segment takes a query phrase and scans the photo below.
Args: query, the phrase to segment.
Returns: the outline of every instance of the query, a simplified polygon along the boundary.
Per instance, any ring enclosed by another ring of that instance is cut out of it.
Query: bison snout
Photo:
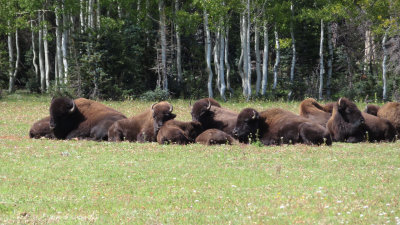
[[[238,137],[238,132],[236,128],[232,131],[232,134],[236,137]]]

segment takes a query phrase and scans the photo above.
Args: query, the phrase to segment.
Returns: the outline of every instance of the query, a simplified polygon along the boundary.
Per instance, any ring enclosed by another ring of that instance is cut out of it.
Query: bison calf
[[[157,135],[157,142],[160,144],[176,143],[177,144],[187,144],[193,142],[196,137],[201,133],[202,129],[201,123],[193,121],[189,122],[185,122],[174,120],[170,120],[166,122],[163,125],[160,129]]]
[[[109,141],[121,141],[125,140],[133,142],[134,141],[144,142],[147,141],[152,142],[156,141],[158,131],[166,121],[173,119],[177,116],[172,113],[173,107],[170,103],[166,102],[161,102],[152,105],[149,109],[136,116],[134,116],[128,119],[119,120],[112,124],[108,131]]]
[[[255,110],[251,108],[246,108],[241,111],[238,117],[234,131],[235,135],[238,137],[240,142],[248,143],[250,140],[255,138],[260,140],[265,145],[274,145],[286,143],[290,143],[294,144],[298,143],[313,144],[321,144],[326,143],[327,145],[331,145],[331,139],[328,131],[324,127],[305,118],[285,110],[277,108],[272,108],[259,113]]]
[[[43,137],[52,139],[55,138],[53,133],[51,129],[50,128],[50,116],[48,116],[34,123],[31,128],[29,132],[29,137],[31,138],[35,138],[37,139]]]
[[[50,129],[52,129],[55,137],[59,139],[63,139],[80,138],[96,140],[107,140],[108,128],[115,121],[126,118],[123,114],[98,102],[83,98],[73,100],[66,97],[60,97],[52,100],[50,107]]]
[[[232,136],[223,131],[216,129],[208,129],[200,134],[195,140],[196,143],[207,145],[227,144],[231,145],[237,142]]]

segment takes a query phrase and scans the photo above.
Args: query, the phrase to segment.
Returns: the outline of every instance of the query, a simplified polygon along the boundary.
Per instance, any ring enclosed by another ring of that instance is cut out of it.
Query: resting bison
[[[387,103],[381,107],[373,105],[368,105],[365,111],[363,112],[366,112],[370,114],[378,116],[378,117],[386,119],[390,121],[395,128],[398,134],[400,134],[400,103],[398,102],[389,102]]]
[[[312,98],[307,98],[309,99],[306,99],[300,103],[300,116],[307,118],[314,122],[319,124],[325,127],[327,122],[331,116],[332,108],[331,110],[332,104],[329,104],[325,106],[320,105],[316,100]]]
[[[176,143],[177,144],[187,144],[193,142],[196,137],[202,132],[202,127],[200,123],[195,121],[189,122],[185,122],[174,120],[170,120],[166,122],[163,125],[160,129],[157,135],[157,142],[160,144]]]
[[[360,142],[365,140],[365,132],[368,130],[365,124],[365,120],[360,111],[355,104],[346,98],[340,98],[337,103],[333,107],[332,115],[327,123],[327,127],[334,141],[347,142],[353,143]]]
[[[366,138],[370,141],[393,141],[395,138],[396,134],[396,130],[392,123],[388,120],[386,119],[380,118],[376,116],[368,114],[369,113],[362,112],[362,114],[365,120],[365,124],[368,132],[368,136]]]
[[[154,104],[147,110],[136,116],[130,118],[117,121],[111,125],[108,131],[109,141],[121,141],[125,140],[133,142],[133,141],[146,142],[144,141],[155,142],[156,140],[158,131],[166,121],[173,119],[177,116],[172,113],[173,107],[170,103],[166,102],[160,102],[155,104]]]
[[[205,103],[201,99],[202,103],[197,105],[197,101],[193,106],[191,113],[193,121],[199,121],[202,125],[204,130],[213,128],[221,130],[231,135],[235,125],[238,114],[230,110],[213,105],[212,101],[207,100],[207,104],[203,104]]]
[[[196,143],[207,145],[225,144],[229,144],[229,145],[233,144],[237,142],[232,136],[228,134],[223,131],[216,129],[208,129],[200,134],[195,140]]]
[[[52,100],[50,107],[50,129],[52,129],[55,137],[59,139],[64,139],[79,138],[95,140],[107,140],[108,127],[115,121],[126,118],[123,114],[98,102],[82,98],[74,100],[66,97],[60,97]]]
[[[31,138],[35,138],[37,139],[43,137],[53,139],[54,137],[54,135],[51,129],[50,128],[50,116],[48,116],[34,123],[31,128],[29,132],[29,137]]]
[[[254,138],[258,139],[265,145],[274,145],[286,143],[292,143],[317,144],[319,145],[325,143],[331,146],[331,138],[328,131],[322,126],[309,120],[309,119],[299,116],[291,112],[277,108],[272,108],[259,113],[255,109],[247,108],[242,110],[238,116],[234,133],[238,138],[240,142],[248,143],[250,139],[254,140]]]

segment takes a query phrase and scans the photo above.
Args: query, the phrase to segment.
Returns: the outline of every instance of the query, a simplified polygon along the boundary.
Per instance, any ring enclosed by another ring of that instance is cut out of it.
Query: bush
[[[40,93],[40,84],[36,78],[34,77],[31,78],[30,77],[26,83],[26,87],[29,91],[31,93]]]
[[[140,98],[141,100],[148,101],[162,101],[167,100],[170,96],[169,92],[165,90],[163,90],[157,87],[154,91],[148,91],[141,95]]]

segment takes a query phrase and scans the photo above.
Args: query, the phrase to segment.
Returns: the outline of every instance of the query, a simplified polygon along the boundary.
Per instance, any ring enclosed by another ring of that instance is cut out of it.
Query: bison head
[[[169,120],[173,119],[177,116],[176,115],[172,113],[173,109],[173,107],[170,103],[166,102],[158,102],[160,103],[156,103],[151,106],[151,110],[154,122],[154,131],[156,135],[158,131],[164,123],[165,122]]]
[[[50,107],[50,129],[55,129],[60,125],[59,123],[63,121],[67,118],[77,110],[76,106],[73,100],[66,97],[60,97],[52,100]]]
[[[361,112],[355,104],[348,99],[346,98],[340,98],[337,103],[338,111],[342,116],[345,121],[346,122],[354,124],[359,124],[357,123],[364,124],[364,119]]]
[[[203,98],[194,103],[191,111],[192,119],[193,121],[197,121],[200,122],[201,118],[203,118],[209,111],[211,107],[211,106],[220,107],[222,106],[217,102],[217,101],[212,98]]]
[[[370,104],[366,106],[364,112],[372,115],[377,116],[378,110],[379,112],[380,107],[376,105],[375,105]]]
[[[244,108],[239,114],[237,120],[236,125],[233,131],[233,134],[238,138],[240,142],[248,143],[249,139],[254,138],[257,133],[258,128],[259,130],[259,118],[260,120],[259,114],[255,109],[249,108]]]

